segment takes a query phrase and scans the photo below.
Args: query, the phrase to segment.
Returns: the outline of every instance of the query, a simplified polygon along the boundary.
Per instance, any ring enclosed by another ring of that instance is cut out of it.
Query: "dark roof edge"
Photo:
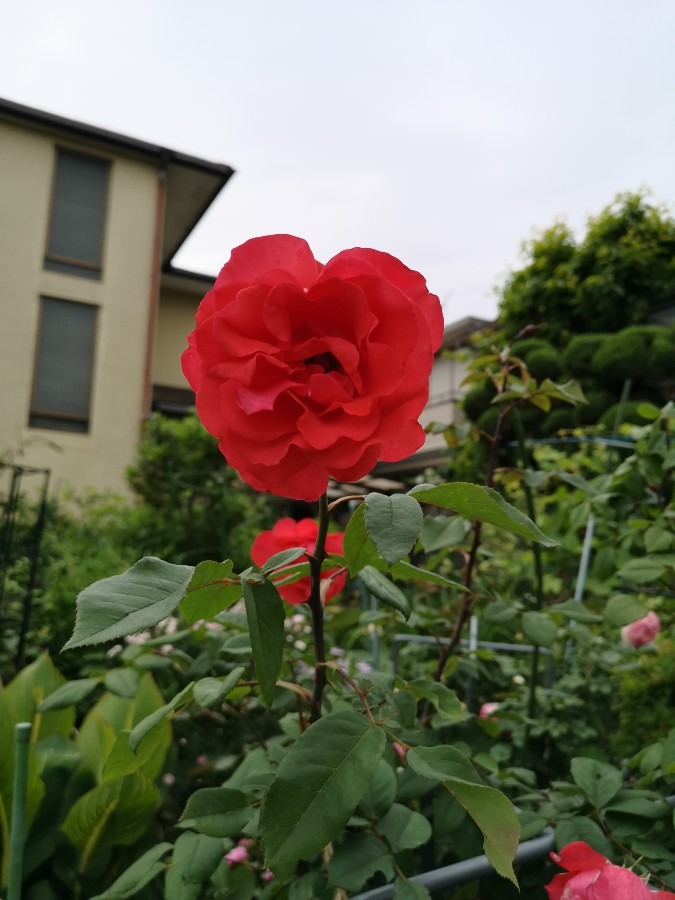
[[[169,276],[174,276],[187,278],[199,281],[212,286],[215,281],[217,276],[192,271],[173,266],[169,263],[162,268],[162,274]]]
[[[126,150],[153,157],[163,162],[173,163],[224,177],[223,185],[235,171],[231,166],[202,159],[174,150],[94,126],[20,104],[0,97],[0,117],[4,115],[36,124],[59,129],[75,136],[96,139]]]

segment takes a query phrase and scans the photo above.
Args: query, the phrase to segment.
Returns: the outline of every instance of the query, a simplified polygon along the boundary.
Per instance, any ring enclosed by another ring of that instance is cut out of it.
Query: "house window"
[[[46,269],[93,279],[100,279],[102,266],[102,252],[108,181],[110,165],[104,160],[58,149],[57,154],[52,199],[50,228],[44,265]]]
[[[89,431],[90,402],[97,310],[97,306],[51,298],[42,298],[33,387],[29,421],[30,427],[79,432]]]

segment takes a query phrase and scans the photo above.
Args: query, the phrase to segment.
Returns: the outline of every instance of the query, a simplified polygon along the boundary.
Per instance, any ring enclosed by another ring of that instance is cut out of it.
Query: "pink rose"
[[[546,887],[550,900],[656,900],[666,900],[666,898],[675,898],[675,894],[665,891],[651,892],[646,883],[630,870],[613,864],[606,858],[584,842],[574,842],[563,848],[559,854],[551,853],[551,858],[568,872],[556,875]]]
[[[197,310],[195,330],[188,337],[188,348],[182,355],[182,369],[196,396],[196,411],[205,428],[219,440],[219,448],[231,466],[255,489],[307,501],[317,500],[327,489],[329,476],[351,483],[368,474],[378,461],[399,461],[411,455],[424,444],[424,433],[418,421],[428,399],[430,372],[444,333],[440,299],[428,291],[424,278],[391,255],[363,247],[343,251],[324,264],[317,262],[305,240],[286,234],[254,238],[236,248]]]
[[[621,629],[621,637],[623,642],[628,645],[635,648],[645,645],[653,641],[655,637],[660,631],[660,621],[658,615],[651,610],[646,616],[628,625]]]
[[[494,702],[486,702],[481,705],[479,712],[479,718],[489,718],[493,717],[496,712],[500,707],[500,703],[492,701]]]
[[[296,547],[302,547],[310,552],[314,552],[318,531],[318,525],[313,519],[307,518],[296,522],[290,518],[285,518],[278,521],[271,530],[260,533],[254,540],[251,550],[251,559],[257,566],[261,566],[276,553]],[[310,577],[306,576],[291,583],[278,586],[279,595],[288,603],[294,605],[308,601],[310,592]],[[326,602],[343,590],[347,577],[346,571],[332,578],[338,569],[328,569],[321,572],[323,602]],[[325,545],[327,553],[342,555],[344,534],[340,532],[332,532],[327,535]],[[283,579],[284,568],[275,572],[274,581]],[[306,561],[302,556],[297,562]]]

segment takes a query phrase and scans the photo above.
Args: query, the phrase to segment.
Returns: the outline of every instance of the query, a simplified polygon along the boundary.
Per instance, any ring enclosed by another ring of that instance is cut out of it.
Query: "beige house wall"
[[[431,373],[429,400],[420,418],[421,424],[425,427],[432,422],[448,425],[461,421],[461,400],[466,392],[466,388],[459,387],[468,372],[466,354],[460,352],[442,353],[437,356]],[[428,434],[422,452],[433,450],[448,449],[442,434]]]
[[[0,419],[0,453],[18,464],[52,469],[54,479],[79,489],[91,486],[124,490],[123,469],[133,459],[141,422],[156,216],[158,173],[154,166],[129,158],[99,152],[82,143],[62,140],[42,132],[0,122],[0,302],[3,326],[0,332],[0,382],[3,386]],[[41,296],[88,303],[98,307],[89,434],[28,427],[28,422]],[[111,161],[101,280],[97,281],[43,269],[47,235],[56,146],[102,157]]]
[[[187,346],[187,336],[194,330],[196,310],[206,290],[193,293],[162,288],[154,344],[152,378],[153,384],[176,388],[190,389],[182,372],[180,361],[181,354]]]

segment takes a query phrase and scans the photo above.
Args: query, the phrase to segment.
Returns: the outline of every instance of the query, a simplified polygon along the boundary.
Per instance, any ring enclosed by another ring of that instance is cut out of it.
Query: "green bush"
[[[656,652],[640,652],[634,664],[620,672],[617,710],[619,725],[612,742],[617,753],[624,756],[632,756],[642,748],[665,737],[672,726],[672,711],[675,707],[675,646],[672,641],[665,640],[659,644]]]
[[[617,399],[616,395],[608,391],[597,388],[585,393],[587,404],[579,406],[575,412],[577,425],[595,425],[605,412],[615,403]]]
[[[466,415],[471,421],[477,421],[484,412],[489,409],[492,400],[496,394],[496,390],[492,381],[487,380],[468,391],[463,400],[463,408]]]
[[[619,385],[629,377],[639,384],[648,384],[665,377],[658,366],[664,364],[664,355],[667,369],[673,372],[675,368],[675,344],[671,338],[672,330],[660,326],[634,326],[610,336],[598,350],[593,358],[593,367],[599,379],[606,385]],[[656,366],[653,361],[655,343],[659,345],[655,355],[659,362]]]
[[[542,425],[543,432],[547,435],[552,435],[561,430],[573,429],[576,423],[575,414],[575,410],[570,408],[559,408],[551,411],[547,416]]]
[[[579,377],[588,376],[594,372],[593,363],[593,358],[608,337],[608,334],[590,333],[577,335],[572,338],[562,352],[562,362],[564,367],[572,376]]]
[[[528,352],[526,361],[530,374],[540,382],[547,378],[556,381],[561,374],[562,370],[559,352],[552,347],[548,348],[537,348]]]
[[[638,411],[639,407],[643,404],[644,400],[634,400],[623,403],[623,408],[619,424],[628,423],[638,425],[645,425],[646,421]],[[604,414],[599,419],[598,424],[609,430],[613,430],[616,424],[617,416],[622,405],[619,401],[608,408]]]
[[[536,350],[547,350],[552,349],[551,343],[543,338],[531,337],[533,338],[526,338],[516,341],[511,347],[511,354],[521,358],[527,363],[529,354]]]

